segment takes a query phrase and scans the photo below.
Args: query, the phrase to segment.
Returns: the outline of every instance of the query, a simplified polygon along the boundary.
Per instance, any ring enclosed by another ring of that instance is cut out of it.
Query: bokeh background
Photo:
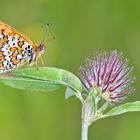
[[[51,25],[47,35],[47,39],[53,35],[56,35],[58,39],[48,42],[46,52],[43,57],[46,66],[51,66],[66,69],[76,74],[79,66],[82,65],[86,57],[91,57],[95,51],[103,51],[118,50],[119,52],[123,52],[125,57],[129,58],[131,66],[134,66],[134,75],[137,77],[134,85],[136,89],[135,94],[129,97],[128,101],[140,100],[140,62],[139,64],[140,56],[140,1],[136,0],[131,1],[127,0],[0,0],[0,20],[3,21],[12,26],[22,33],[26,35],[36,42],[40,42],[44,33],[46,23],[50,23]],[[81,104],[77,99],[73,98],[68,101],[64,101],[64,93],[65,89],[63,87],[54,92],[34,92],[17,90],[6,86],[0,83],[0,140],[80,140],[81,126]],[[97,121],[89,128],[89,140],[95,139],[96,140],[140,140],[140,113],[128,113],[122,115]]]

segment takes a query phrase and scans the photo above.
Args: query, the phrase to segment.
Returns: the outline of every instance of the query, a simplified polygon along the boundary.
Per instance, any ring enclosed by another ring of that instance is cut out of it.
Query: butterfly
[[[37,59],[44,53],[45,49],[45,44],[43,41],[39,44],[37,44],[33,42],[27,37],[23,35],[10,26],[0,21],[0,73],[4,73],[9,71],[14,70],[20,67],[26,62],[31,66],[32,65],[35,63],[36,63]]]

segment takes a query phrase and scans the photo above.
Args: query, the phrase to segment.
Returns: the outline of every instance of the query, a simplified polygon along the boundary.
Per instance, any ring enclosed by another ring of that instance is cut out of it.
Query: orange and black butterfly
[[[45,49],[45,45],[43,41],[38,45],[33,42],[28,38],[20,33],[10,26],[2,22],[0,22],[0,73],[6,72],[12,70],[13,70],[21,66],[26,62],[30,65],[33,65],[42,54],[44,53]]]

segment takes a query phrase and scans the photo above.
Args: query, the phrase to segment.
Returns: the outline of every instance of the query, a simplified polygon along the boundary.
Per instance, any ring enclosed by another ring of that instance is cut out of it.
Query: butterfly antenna
[[[56,39],[56,35],[55,35],[50,38],[46,40],[46,37],[50,24],[48,23],[47,22],[44,34],[42,40],[41,44],[45,43],[43,44],[45,44],[49,41],[55,39]]]
[[[51,36],[53,37],[48,38],[45,42],[45,44],[50,41],[56,39],[56,35]]]
[[[48,22],[45,27],[45,31],[43,35],[43,37],[41,43],[42,44],[45,42],[47,33],[50,25]]]

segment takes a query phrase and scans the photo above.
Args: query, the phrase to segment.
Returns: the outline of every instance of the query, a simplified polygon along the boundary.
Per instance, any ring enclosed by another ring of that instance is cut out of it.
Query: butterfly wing
[[[27,60],[29,64],[31,60],[32,61],[33,56],[33,52],[35,49],[35,44],[29,39],[23,35],[21,34],[13,28],[6,24],[2,22],[0,22],[0,73],[9,71],[10,70],[16,69],[16,68],[21,66],[25,61],[26,60]]]

